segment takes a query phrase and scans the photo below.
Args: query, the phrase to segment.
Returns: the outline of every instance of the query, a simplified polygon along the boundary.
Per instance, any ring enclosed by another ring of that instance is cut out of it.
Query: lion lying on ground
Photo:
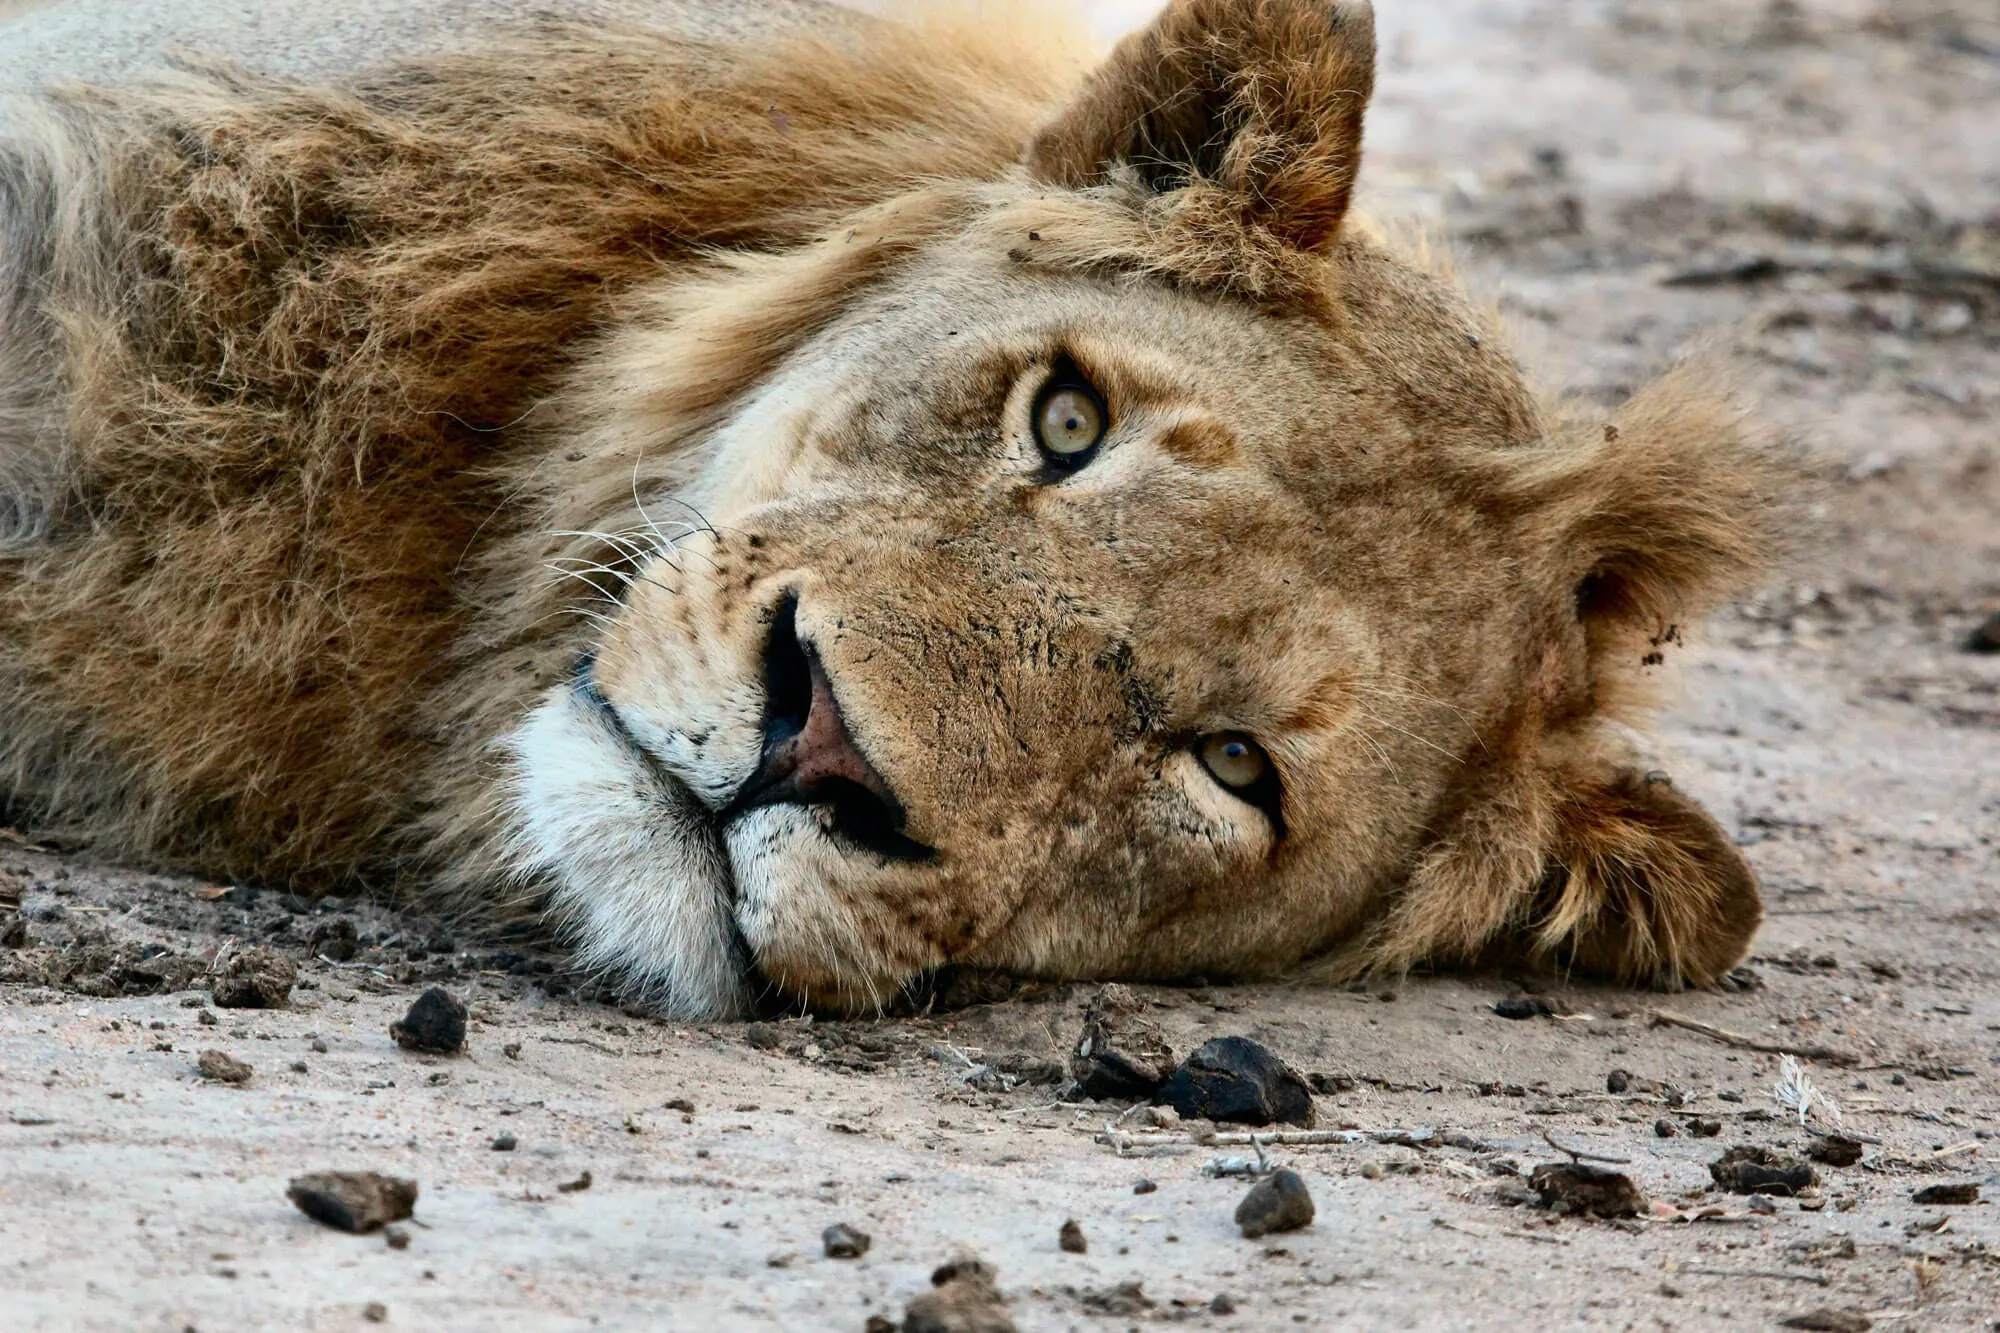
[[[583,959],[678,1015],[738,1015],[764,998],[868,1008],[945,963],[1056,977],[1349,975],[1428,962],[1535,961],[1650,984],[1708,983],[1738,960],[1761,913],[1754,877],[1712,820],[1619,741],[1660,643],[1756,571],[1782,469],[1729,409],[1683,375],[1641,394],[1609,421],[1571,422],[1536,404],[1495,335],[1452,287],[1348,217],[1373,66],[1372,16],[1358,0],[1179,0],[1078,84],[1054,45],[1020,33],[907,27],[811,9],[569,1],[572,15],[654,26],[501,24],[506,4],[340,6],[354,32],[192,68],[116,66],[96,92],[45,76],[0,112],[0,780],[17,817],[67,826],[107,852],[311,890],[408,887],[462,906],[532,903],[571,935]],[[409,63],[379,65],[365,15],[433,16]],[[0,44],[49,48],[35,18]]]

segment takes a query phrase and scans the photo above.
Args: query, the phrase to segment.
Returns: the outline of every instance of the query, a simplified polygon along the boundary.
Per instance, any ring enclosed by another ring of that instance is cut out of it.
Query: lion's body
[[[1061,56],[1001,33],[914,30],[787,7],[756,33],[698,3],[439,4],[338,6],[325,41],[216,41],[209,50],[253,72],[159,75],[146,33],[75,66],[122,91],[27,91],[0,114],[0,797],[119,853],[312,888],[420,884],[470,900],[544,899],[596,960],[690,1013],[740,1009],[749,965],[804,995],[850,1005],[946,960],[1066,975],[1267,972],[1332,948],[1353,968],[1526,949],[1631,978],[1704,980],[1733,961],[1756,918],[1755,885],[1694,806],[1618,767],[1602,728],[1625,710],[1639,642],[1751,566],[1770,476],[1720,408],[1670,387],[1588,437],[1545,417],[1487,331],[1449,288],[1370,240],[1340,233],[1367,75],[1350,46],[1289,75],[1346,110],[1301,121],[1339,151],[1204,161],[1167,189],[1141,166],[1100,170],[1099,130],[1154,114],[1110,74],[1051,123],[1072,78]],[[777,606],[840,684],[842,712],[928,856],[860,855],[822,806],[734,806],[768,739]],[[1075,483],[1027,485],[1011,457],[1015,377],[1052,357],[1084,363],[1132,425]],[[1178,739],[1226,725],[1260,738],[1293,782],[1269,827],[1189,767]],[[1273,43],[1324,41],[1305,0],[1239,0]],[[73,49],[55,16],[0,33],[0,51]],[[585,29],[509,22],[552,9],[645,23]],[[1209,147],[1163,119],[1149,144]],[[194,6],[224,28],[236,5]]]

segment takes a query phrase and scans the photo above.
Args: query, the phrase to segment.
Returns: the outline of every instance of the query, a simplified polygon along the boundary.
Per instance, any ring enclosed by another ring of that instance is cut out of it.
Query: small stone
[[[239,1009],[275,1009],[284,1007],[298,978],[297,967],[291,960],[265,946],[250,946],[235,952],[226,962],[211,987],[211,999],[217,1007]]]
[[[1082,1254],[1087,1252],[1087,1242],[1079,1223],[1073,1219],[1069,1219],[1064,1222],[1059,1230],[1059,1246],[1064,1252]]]
[[[1271,1233],[1295,1230],[1309,1225],[1314,1220],[1315,1208],[1306,1184],[1295,1170],[1281,1169],[1252,1186],[1238,1205],[1234,1217],[1244,1237],[1254,1239]]]
[[[197,1070],[201,1077],[217,1082],[239,1085],[247,1083],[252,1077],[254,1071],[251,1065],[235,1058],[222,1051],[210,1049],[202,1052],[198,1058]]]
[[[1256,1125],[1287,1123],[1309,1128],[1315,1122],[1312,1095],[1304,1079],[1259,1042],[1243,1037],[1221,1037],[1206,1042],[1185,1061],[1161,1087],[1155,1100],[1170,1106],[1183,1117]]]
[[[684,1097],[676,1097],[667,1100],[662,1105],[664,1109],[681,1113],[685,1115],[693,1115],[697,1108],[691,1099]]]
[[[1229,1315],[1234,1313],[1237,1308],[1236,1301],[1226,1293],[1217,1293],[1209,1303],[1210,1312],[1217,1315]]]
[[[431,987],[421,994],[402,1019],[392,1024],[390,1031],[398,1045],[408,1050],[438,1054],[456,1054],[464,1049],[467,1015],[466,1007],[441,987]]]
[[[1915,1191],[1912,1197],[1914,1203],[1940,1205],[1960,1205],[1977,1203],[1980,1198],[1980,1186],[1976,1183],[1967,1182],[1932,1185]]]
[[[1134,1195],[1146,1195],[1157,1191],[1159,1187],[1155,1181],[1143,1178],[1135,1183],[1133,1190]]]
[[[1614,1069],[1607,1074],[1606,1081],[1606,1089],[1609,1094],[1623,1094],[1627,1092],[1630,1086],[1631,1078],[1630,1072],[1622,1069]]]
[[[204,1009],[197,1016],[197,1020],[200,1025],[213,1027],[219,1025],[219,1017],[210,1010]]]
[[[1664,1117],[1657,1119],[1654,1125],[1655,1137],[1664,1138],[1675,1137],[1678,1133],[1678,1127],[1673,1120]]]
[[[288,1185],[287,1196],[306,1215],[327,1226],[357,1234],[371,1232],[391,1223],[410,1219],[420,1190],[416,1182],[370,1171],[313,1173],[295,1178]]]
[[[1159,1025],[1144,1017],[1144,1005],[1123,985],[1111,984],[1101,987],[1087,1007],[1082,1031],[1070,1057],[1070,1073],[1084,1096],[1094,1099],[1138,1100],[1150,1097],[1174,1070],[1175,1058]]]
[[[1863,1154],[1863,1145],[1858,1141],[1839,1134],[1831,1134],[1813,1140],[1807,1147],[1807,1156],[1813,1160],[1837,1167],[1849,1167],[1859,1161]]]
[[[1539,1165],[1530,1175],[1528,1183],[1538,1196],[1542,1207],[1561,1213],[1587,1214],[1605,1218],[1620,1218],[1640,1216],[1650,1212],[1650,1204],[1628,1175],[1578,1162]]]
[[[372,1323],[381,1323],[386,1322],[388,1315],[386,1306],[380,1302],[371,1302],[364,1307],[363,1314],[364,1319]]]
[[[1791,1197],[1817,1184],[1817,1176],[1809,1165],[1797,1158],[1754,1145],[1741,1145],[1727,1150],[1722,1157],[1709,1165],[1709,1171],[1716,1184],[1734,1194],[1773,1194]]]
[[[836,1223],[825,1228],[822,1233],[823,1251],[826,1257],[838,1259],[858,1259],[867,1253],[872,1243],[872,1236],[845,1223]]]
[[[389,1248],[396,1250],[406,1250],[412,1241],[409,1231],[401,1226],[391,1225],[384,1228],[384,1239]]]
[[[1520,995],[1504,998],[1493,1005],[1493,1012],[1498,1016],[1513,1020],[1522,1020],[1552,1015],[1554,1011],[1547,1001],[1537,996]]]
[[[326,1042],[322,1038],[314,1037],[310,1043],[310,1049],[316,1053],[323,1054],[328,1053],[329,1048]]]
[[[521,1044],[517,1042],[503,1044],[502,1055],[511,1060],[520,1060],[522,1049]]]
[[[346,916],[336,916],[315,926],[308,937],[308,949],[315,956],[338,962],[352,961],[358,951],[358,934],[354,922]]]
[[[497,1152],[514,1152],[518,1146],[518,1138],[512,1134],[502,1134],[491,1141],[490,1150]]]
[[[1722,1124],[1719,1119],[1702,1119],[1694,1116],[1688,1120],[1686,1127],[1690,1136],[1701,1138],[1712,1138],[1721,1136]]]

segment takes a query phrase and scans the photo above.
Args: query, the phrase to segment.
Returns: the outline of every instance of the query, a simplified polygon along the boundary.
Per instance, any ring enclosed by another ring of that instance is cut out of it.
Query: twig
[[[1619,1165],[1631,1164],[1632,1159],[1591,1153],[1570,1147],[1556,1140],[1549,1131],[1543,1130],[1541,1137],[1552,1147],[1578,1161],[1588,1161]]]
[[[1790,1272],[1779,1270],[1731,1269],[1700,1267],[1689,1267],[1678,1270],[1685,1274],[1738,1278],[1755,1278],[1806,1282],[1823,1287],[1830,1286],[1830,1279],[1822,1274]]]
[[[1428,1128],[1375,1130],[1280,1130],[1265,1132],[1225,1132],[1196,1136],[1190,1133],[1131,1134],[1108,1128],[1094,1135],[1094,1141],[1121,1149],[1178,1146],[1256,1146],[1262,1144],[1278,1146],[1347,1145],[1366,1143],[1378,1143],[1427,1148],[1439,1142],[1437,1131]]]
[[[1733,1047],[1766,1054],[1791,1055],[1841,1067],[1852,1067],[1859,1061],[1851,1052],[1823,1046],[1774,1043],[1736,1033],[1708,1023],[1665,1010],[1654,1010],[1651,1014],[1651,1025],[1682,1028]]]

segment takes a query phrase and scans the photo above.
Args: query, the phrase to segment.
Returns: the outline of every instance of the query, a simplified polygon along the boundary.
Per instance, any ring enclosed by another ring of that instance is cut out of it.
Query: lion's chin
[[[712,815],[675,780],[644,761],[592,703],[567,686],[552,689],[509,740],[514,772],[509,795],[518,830],[512,860],[516,873],[548,890],[551,912],[576,942],[579,962],[624,984],[636,1002],[669,1016],[711,1019],[748,1017],[758,997],[752,955],[736,922],[734,876]]]

